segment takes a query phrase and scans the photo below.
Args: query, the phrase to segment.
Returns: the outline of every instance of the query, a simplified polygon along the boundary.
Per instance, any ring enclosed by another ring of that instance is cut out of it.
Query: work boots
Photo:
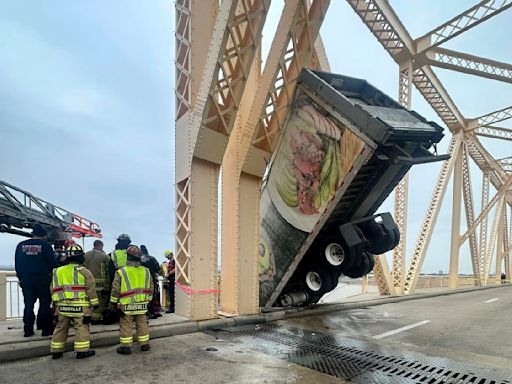
[[[32,330],[25,330],[24,333],[24,337],[30,337],[34,335],[34,331]]]
[[[59,359],[63,357],[63,352],[53,352],[52,355],[52,359]]]
[[[81,352],[77,352],[76,354],[76,358],[78,359],[82,359],[90,357],[95,355],[95,351],[93,350],[87,350],[89,351]]]
[[[122,354],[126,354],[124,355],[131,354],[131,348],[126,346],[121,346],[117,348],[117,353]]]
[[[144,344],[146,345],[142,345],[140,348],[141,351],[143,352],[151,350],[150,349],[150,345],[148,344]]]

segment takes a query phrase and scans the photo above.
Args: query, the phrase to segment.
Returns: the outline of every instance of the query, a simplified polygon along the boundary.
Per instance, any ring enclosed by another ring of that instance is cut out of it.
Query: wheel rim
[[[343,262],[345,258],[345,255],[342,247],[338,244],[334,243],[329,243],[325,249],[325,257],[328,263],[333,266],[340,266]]]
[[[315,292],[319,291],[322,286],[322,280],[320,276],[317,272],[311,271],[306,274],[306,283],[309,289]]]

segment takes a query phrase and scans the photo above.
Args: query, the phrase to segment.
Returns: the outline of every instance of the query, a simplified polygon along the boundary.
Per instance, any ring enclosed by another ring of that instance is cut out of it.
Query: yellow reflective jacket
[[[82,317],[90,306],[98,305],[99,303],[96,293],[96,288],[93,276],[89,270],[74,263],[73,263],[54,269],[51,287],[52,295],[52,300],[56,303],[60,314],[67,317]]]
[[[127,254],[126,250],[114,250],[110,255],[112,262],[113,262],[116,269],[126,266],[127,262]]]
[[[115,304],[119,304],[125,314],[132,315],[143,314],[147,312],[147,305],[152,298],[153,294],[153,283],[151,275],[148,269],[139,265],[127,265],[129,266],[119,268],[116,273],[112,286],[112,290],[110,302]]]

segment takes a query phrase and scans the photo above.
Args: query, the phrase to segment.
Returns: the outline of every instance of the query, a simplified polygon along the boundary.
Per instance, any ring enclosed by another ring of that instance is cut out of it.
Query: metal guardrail
[[[19,318],[23,317],[23,296],[22,291],[14,271],[0,271],[0,320]]]
[[[15,271],[0,271],[0,321],[10,319],[22,318],[23,316],[24,303],[22,290],[16,277]],[[160,290],[160,301],[163,309],[168,305],[168,299],[166,294],[166,290],[162,289],[167,282],[161,275],[158,282]],[[38,303],[36,303],[34,310],[37,312]]]

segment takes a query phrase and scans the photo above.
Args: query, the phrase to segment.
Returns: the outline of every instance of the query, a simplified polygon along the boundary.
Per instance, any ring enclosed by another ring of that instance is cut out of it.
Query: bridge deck
[[[225,328],[152,340],[152,351],[146,354],[136,351],[130,356],[117,355],[114,347],[97,348],[97,356],[79,363],[81,369],[76,371],[77,363],[72,353],[67,353],[62,360],[54,362],[47,356],[0,365],[0,379],[9,377],[11,383],[29,383],[37,374],[38,382],[63,382],[84,383],[90,380],[114,383],[156,383],[166,381],[193,383],[222,383],[229,382],[252,383],[266,382],[271,383],[341,383],[349,381],[357,383],[512,383],[512,342],[509,319],[512,315],[512,286],[377,305],[320,315],[282,320],[259,325]]]

